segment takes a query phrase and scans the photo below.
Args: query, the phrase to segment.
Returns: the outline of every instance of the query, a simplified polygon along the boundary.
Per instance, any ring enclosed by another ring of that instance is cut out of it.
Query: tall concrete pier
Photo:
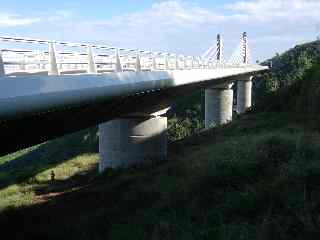
[[[252,78],[253,77],[249,76],[241,80],[238,80],[237,85],[237,113],[241,114],[242,113],[246,112],[252,105]]]
[[[121,168],[127,168],[142,163],[165,160],[167,157],[167,119],[166,114],[168,109],[164,109],[161,111],[150,114],[148,113],[135,113],[128,116],[110,121],[99,125],[99,149],[100,155],[99,170],[100,174],[108,168],[118,169]],[[116,57],[115,68],[115,72],[122,72],[119,50],[116,50],[115,59]],[[140,72],[142,67],[141,65],[139,52],[136,56],[135,71]]]
[[[100,162],[99,167],[99,171],[102,172],[108,168],[127,168],[143,162],[146,163],[153,161],[158,161],[165,160],[167,156],[167,116],[155,116],[151,115],[149,116],[135,116],[113,120],[100,125],[99,126],[100,135],[99,140]]]
[[[233,102],[233,91],[231,88],[232,84],[223,84],[225,85],[220,85],[213,88],[206,89],[205,92],[205,128],[213,127],[225,124],[232,120]]]

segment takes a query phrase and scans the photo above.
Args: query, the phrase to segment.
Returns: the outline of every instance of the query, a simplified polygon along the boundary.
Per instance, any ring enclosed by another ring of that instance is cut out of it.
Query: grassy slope
[[[249,113],[234,121],[229,125],[170,144],[169,148],[170,152],[168,161],[152,167],[144,167],[121,172],[109,172],[103,176],[97,176],[97,128],[90,129],[0,158],[0,223],[2,236],[7,233],[13,239],[187,239],[317,239],[320,235],[320,129],[319,125],[320,67],[316,67],[307,73],[302,82],[302,74],[306,67],[293,74],[291,69],[288,74],[280,75],[287,71],[282,62],[290,65],[295,56],[301,52],[298,47],[280,57],[281,68],[274,77],[277,81],[291,75],[298,76],[289,86],[276,92],[272,91],[263,99],[265,113]],[[190,102],[175,109],[174,113],[185,118],[182,125],[202,125],[201,121],[191,121],[201,110],[197,101],[200,94],[196,92]],[[181,124],[171,124],[170,131],[176,133],[175,140],[188,135],[195,130],[190,128],[190,133],[180,128]],[[317,42],[301,47],[308,50],[318,47]],[[55,171],[56,181],[50,181],[51,170]],[[9,227],[15,226],[15,232]],[[189,109],[188,113],[184,113],[185,109]],[[301,61],[307,59],[299,57]]]
[[[47,165],[39,171],[32,170],[35,175],[26,179],[18,179],[19,184],[9,185],[0,191],[2,209],[0,215],[0,223],[2,235],[7,231],[12,238],[21,239],[180,239],[265,239],[311,239],[319,234],[320,220],[320,162],[320,131],[289,120],[290,116],[285,114],[259,113],[246,115],[236,120],[230,125],[201,134],[170,145],[170,156],[168,161],[151,168],[132,169],[124,172],[111,172],[98,178],[96,165],[98,158],[97,153],[82,155],[71,154],[63,163],[49,162],[55,159],[50,151],[31,161],[46,161]],[[69,142],[64,142],[64,147],[72,146],[77,150],[77,144],[70,140],[79,139],[79,135],[69,137]],[[57,179],[53,184],[49,180],[51,167],[56,173]],[[41,146],[29,153],[25,152],[21,155],[34,154]],[[16,231],[9,230],[8,226],[14,226]],[[12,165],[12,172],[19,165]],[[2,176],[5,180],[5,171],[1,171]],[[87,135],[83,130],[82,136]]]

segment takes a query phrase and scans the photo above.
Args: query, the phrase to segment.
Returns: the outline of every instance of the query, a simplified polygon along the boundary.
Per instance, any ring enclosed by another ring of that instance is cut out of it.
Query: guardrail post
[[[87,48],[87,60],[88,64],[87,73],[91,74],[95,74],[97,73],[97,69],[95,64],[94,57],[93,53],[92,48],[93,47],[89,46]]]
[[[39,55],[40,69],[41,70],[45,70],[46,66],[45,60],[46,56],[45,58],[45,53],[41,52]]]
[[[48,58],[49,66],[48,75],[60,75],[58,68],[56,57],[56,52],[55,48],[54,43],[49,43],[49,60]]]
[[[26,57],[24,53],[23,54],[22,62],[20,66],[20,70],[26,70],[26,60],[25,59]]]
[[[215,67],[215,61],[213,60],[211,60],[211,69],[214,69]]]
[[[152,71],[156,71],[157,69],[157,65],[155,56],[152,56]]]
[[[136,72],[140,72],[141,71],[141,67],[140,56],[139,51],[136,56],[135,70]]]
[[[186,70],[187,68],[187,60],[185,56],[183,56],[183,70]]]
[[[115,67],[115,72],[122,72],[123,70],[121,63],[119,51],[119,49],[114,50],[116,51],[115,56],[116,60]]]
[[[201,63],[202,61],[202,65],[203,67],[201,68],[206,69],[207,69],[208,63],[208,61],[207,60],[202,58]]]
[[[165,64],[164,62],[165,68],[164,66],[165,70],[169,70],[169,64],[168,57],[169,56],[165,55],[165,60],[164,58]]]
[[[0,52],[0,76],[5,76],[5,72],[4,63],[2,55],[2,49]]]
[[[176,54],[175,61],[175,69],[178,70],[179,68],[179,59],[177,55]]]

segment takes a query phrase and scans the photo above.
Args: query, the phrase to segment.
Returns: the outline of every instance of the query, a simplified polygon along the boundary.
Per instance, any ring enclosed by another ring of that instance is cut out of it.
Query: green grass
[[[320,235],[320,133],[305,122],[293,121],[289,114],[256,113],[248,113],[227,126],[211,130],[169,145],[169,160],[154,166],[135,168],[124,171],[109,172],[103,176],[97,175],[96,130],[89,130],[89,139],[87,131],[56,140],[29,150],[25,150],[14,156],[10,156],[0,159],[0,175],[5,183],[0,191],[0,224],[2,234],[8,234],[14,239],[179,239],[317,239]],[[92,153],[85,154],[78,149],[89,141]],[[45,163],[36,165],[38,169],[28,167],[26,160]],[[9,164],[20,159],[25,165],[23,175],[19,163]],[[51,169],[56,173],[55,182],[50,181]],[[17,169],[19,177],[11,178]],[[63,162],[56,159],[64,155]],[[68,148],[69,153],[59,153]],[[8,226],[13,226],[17,231],[12,231]],[[39,158],[27,157],[31,155]],[[51,144],[50,148],[45,146]]]
[[[60,187],[59,183],[67,180],[75,176],[81,172],[90,170],[96,166],[98,159],[98,154],[86,154],[84,155],[80,155],[58,165],[58,166],[49,168],[33,176],[28,178],[20,183],[10,185],[4,188],[0,192],[0,211],[1,211],[7,208],[15,207],[19,207],[32,204],[37,202],[37,190],[41,189],[41,193],[57,191],[62,187],[62,190],[66,187],[62,185]],[[12,173],[13,175],[15,170],[11,170],[9,176],[2,172],[2,179],[10,178]],[[51,171],[53,171],[55,175],[55,181],[51,184]],[[24,171],[32,171],[32,168],[28,168]],[[25,150],[25,154],[29,153]],[[42,159],[37,159],[40,161]]]

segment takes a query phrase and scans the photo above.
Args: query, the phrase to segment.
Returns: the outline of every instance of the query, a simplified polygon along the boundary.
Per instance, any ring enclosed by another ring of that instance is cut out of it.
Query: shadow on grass
[[[144,186],[151,176],[147,174],[145,167],[137,168],[128,170],[125,175],[119,172],[97,176],[95,167],[62,181],[47,182],[38,186],[35,191],[38,196],[36,196],[35,204],[16,208],[7,208],[0,213],[0,224],[2,228],[2,234],[9,234],[12,239],[100,239],[109,236],[110,228],[115,221],[123,220],[134,216],[136,212],[150,208],[156,201],[160,199],[159,192],[154,188],[152,191],[149,186]],[[11,233],[10,226],[14,225],[18,230]]]
[[[64,180],[50,180],[42,182],[33,189],[36,195],[42,197],[46,200],[52,195],[68,192],[75,189],[80,189],[89,185],[95,180],[97,179],[98,165],[96,164],[95,166],[87,170],[79,172],[76,174]]]
[[[48,169],[56,166],[78,155],[86,153],[98,153],[98,141],[97,128],[91,128],[59,138],[40,145],[38,147],[32,148],[16,158],[0,165],[0,190],[8,186],[21,183]]]

